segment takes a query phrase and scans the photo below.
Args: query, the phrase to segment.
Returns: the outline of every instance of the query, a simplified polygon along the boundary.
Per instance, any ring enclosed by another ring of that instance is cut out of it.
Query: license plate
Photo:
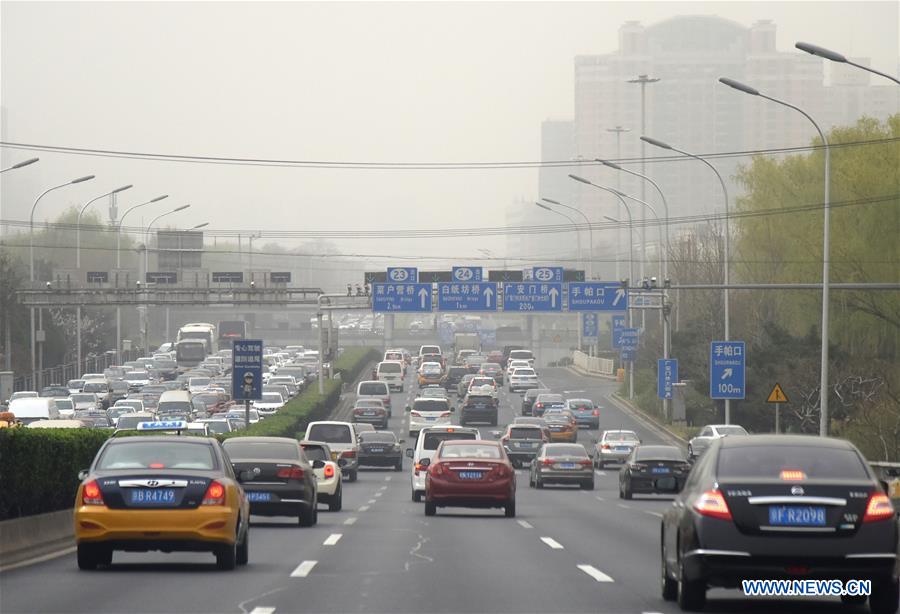
[[[483,472],[479,471],[460,471],[459,474],[460,479],[471,480],[482,479]]]
[[[655,474],[668,474],[671,470],[667,467],[655,467],[653,468],[652,469],[652,473]]]
[[[432,421],[436,420],[436,417],[426,417],[427,422],[428,421]]]
[[[773,526],[825,526],[826,522],[825,508],[820,506],[792,506],[782,505],[782,506],[769,506],[769,524]]]
[[[563,469],[575,469],[577,464],[573,463],[561,463],[560,462],[559,467]]]
[[[129,495],[128,504],[136,506],[165,506],[174,504],[175,500],[175,489],[128,489]]]
[[[370,447],[369,452],[374,453],[382,453],[384,452],[384,448],[371,448]]]
[[[375,412],[373,411],[365,411],[364,414],[366,416],[374,416],[375,414]]]
[[[272,500],[272,494],[267,492],[247,492],[247,497],[250,502],[264,502]]]
[[[626,451],[630,451],[630,449],[629,447],[619,446],[614,448],[616,449],[614,450],[622,452]]]

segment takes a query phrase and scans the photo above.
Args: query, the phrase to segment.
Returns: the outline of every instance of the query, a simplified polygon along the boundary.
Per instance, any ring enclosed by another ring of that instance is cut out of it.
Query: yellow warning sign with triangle
[[[767,403],[789,403],[789,400],[778,382],[774,386],[767,399]]]

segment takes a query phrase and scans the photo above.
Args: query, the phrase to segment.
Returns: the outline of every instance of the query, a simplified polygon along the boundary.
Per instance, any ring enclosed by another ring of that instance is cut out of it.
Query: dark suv
[[[448,370],[443,385],[448,392],[457,392],[457,388],[461,380],[468,372],[467,368],[464,366],[451,366]]]
[[[521,410],[521,415],[526,416],[532,416],[532,407],[538,394],[545,394],[550,392],[550,389],[540,388],[535,389],[530,389],[525,392],[522,399]]]
[[[498,425],[498,407],[495,403],[493,397],[489,395],[479,395],[471,394],[466,396],[464,403],[461,407],[459,419],[461,427],[474,422],[486,422],[493,426]]]

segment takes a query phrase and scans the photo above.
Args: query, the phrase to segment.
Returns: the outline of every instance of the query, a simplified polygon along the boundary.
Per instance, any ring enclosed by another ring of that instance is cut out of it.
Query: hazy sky
[[[5,112],[4,141],[155,153],[314,160],[407,162],[535,160],[540,156],[540,121],[573,116],[573,56],[607,52],[617,49],[617,28],[628,19],[648,25],[681,14],[716,14],[748,26],[758,19],[772,19],[778,26],[778,50],[789,50],[796,40],[807,40],[856,56],[872,57],[872,65],[892,74],[898,69],[898,6],[896,2],[634,2],[368,3],[2,2],[0,85]],[[51,218],[67,207],[127,182],[136,185],[122,201],[126,206],[165,192],[172,196],[147,214],[190,202],[193,208],[171,221],[191,225],[209,220],[211,229],[329,229],[432,228],[504,225],[506,212],[516,199],[537,196],[537,170],[393,171],[239,167],[31,153],[2,148],[3,165],[39,154],[38,165],[3,175],[3,218],[27,219],[32,199],[42,187],[91,172],[97,180],[55,193],[40,203],[37,219]],[[475,255],[477,247],[503,246],[496,240],[337,241],[341,252]]]

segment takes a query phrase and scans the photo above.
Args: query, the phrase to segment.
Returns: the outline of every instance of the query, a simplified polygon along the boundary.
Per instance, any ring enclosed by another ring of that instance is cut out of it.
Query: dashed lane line
[[[631,507],[625,504],[619,503],[618,502],[617,506],[624,509],[631,509]]]
[[[533,527],[528,521],[522,520],[518,520],[517,523],[524,528],[528,529],[532,529]]]
[[[385,481],[391,481],[392,477],[393,476],[386,476],[385,479]]]
[[[256,607],[248,614],[274,614],[277,608],[271,607]]]
[[[312,560],[304,560],[289,576],[297,578],[295,577],[303,578],[308,576],[309,574],[317,564],[318,561]]]
[[[357,517],[349,517],[342,523],[345,525],[353,525],[357,521]]]
[[[599,501],[604,501],[604,498],[599,496],[595,496],[595,499]]]
[[[610,583],[614,582],[613,578],[602,572],[591,565],[582,564],[577,566],[583,572],[593,578],[598,582],[603,582]]]
[[[551,537],[540,537],[541,541],[548,545],[552,549],[565,549],[562,545]]]
[[[661,518],[663,517],[663,514],[661,513],[649,510],[645,510],[644,509],[645,513]]]
[[[342,537],[342,534],[338,533],[334,533],[329,535],[323,543],[324,546],[335,546]]]
[[[363,505],[357,510],[360,512],[364,512],[369,510],[371,506],[367,505]]]
[[[606,476],[608,474],[604,471],[598,470],[596,470],[594,471],[595,475],[602,477]]]
[[[370,505],[376,503],[376,499],[373,498],[373,499],[368,500],[367,503],[368,504]]]
[[[381,492],[376,492],[373,496],[377,498],[382,496],[383,493]]]

